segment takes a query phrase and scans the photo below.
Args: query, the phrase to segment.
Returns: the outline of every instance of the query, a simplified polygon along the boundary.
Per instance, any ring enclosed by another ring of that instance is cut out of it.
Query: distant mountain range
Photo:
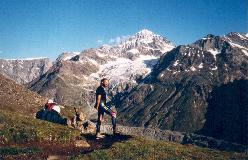
[[[30,58],[28,59],[0,59],[0,73],[9,78],[15,81],[20,84],[26,84],[30,82],[36,78],[41,76],[41,75],[45,74],[52,65],[52,61],[48,58]]]
[[[20,67],[13,67],[13,63],[8,64],[4,60],[4,74],[22,84],[29,82],[26,86],[31,90],[49,98],[54,97],[56,101],[65,105],[72,106],[82,107],[85,112],[89,114],[96,113],[93,107],[95,99],[95,89],[98,87],[100,79],[104,77],[110,79],[110,85],[109,89],[112,102],[117,108],[119,114],[118,118],[120,123],[136,126],[140,126],[181,131],[192,133],[195,132],[228,140],[234,142],[248,144],[244,139],[247,139],[248,128],[247,107],[248,101],[247,94],[248,66],[248,35],[234,32],[228,34],[224,36],[209,35],[189,45],[174,46],[171,42],[164,37],[155,34],[147,30],[143,30],[116,45],[104,45],[98,48],[89,49],[79,52],[63,53],[57,59],[51,67],[50,62],[44,63],[43,67],[35,67],[41,72],[34,72],[28,80],[30,70],[24,67],[23,71],[18,69],[14,72],[12,68],[21,68],[18,61],[14,64]],[[242,100],[233,95],[231,93],[239,94]],[[23,72],[22,81],[19,75]],[[0,69],[3,74],[3,70],[0,63]]]

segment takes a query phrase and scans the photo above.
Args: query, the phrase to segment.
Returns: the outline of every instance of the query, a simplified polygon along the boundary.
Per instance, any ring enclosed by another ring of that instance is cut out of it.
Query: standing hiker
[[[96,128],[96,137],[99,138],[103,138],[104,136],[100,134],[100,128],[104,113],[105,113],[111,116],[113,129],[113,134],[115,134],[117,133],[116,128],[116,113],[109,108],[111,107],[106,105],[107,101],[107,94],[105,89],[107,88],[109,83],[108,79],[104,78],[103,78],[100,83],[100,85],[96,90],[96,102],[94,107],[98,110],[98,116]]]

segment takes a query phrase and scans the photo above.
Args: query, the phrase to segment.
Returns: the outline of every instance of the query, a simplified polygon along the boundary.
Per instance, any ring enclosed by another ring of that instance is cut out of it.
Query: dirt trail
[[[7,155],[0,155],[0,159],[21,159],[25,160],[36,159],[69,159],[69,157],[76,156],[82,154],[89,153],[95,150],[102,149],[111,148],[112,144],[116,142],[125,141],[133,137],[125,135],[107,135],[102,139],[97,140],[94,135],[84,135],[76,140],[72,142],[67,143],[49,142],[50,141],[44,142],[30,142],[23,144],[10,144],[2,146],[0,146],[2,148],[6,147],[11,148],[34,148],[39,150],[39,152],[32,154],[33,153],[29,154]],[[89,144],[89,147],[79,146],[74,145],[78,141],[83,141]]]

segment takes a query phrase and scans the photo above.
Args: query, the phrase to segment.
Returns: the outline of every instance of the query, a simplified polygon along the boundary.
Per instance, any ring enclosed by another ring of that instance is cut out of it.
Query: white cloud
[[[108,42],[108,43],[113,44],[118,44],[128,39],[129,37],[130,39],[130,35],[127,35],[123,36],[119,36],[115,38],[111,38]]]
[[[110,42],[111,44],[115,42],[115,39],[110,38],[112,39],[109,40],[109,44]]]
[[[103,40],[99,40],[101,39],[97,40],[97,43],[102,44],[103,42]]]

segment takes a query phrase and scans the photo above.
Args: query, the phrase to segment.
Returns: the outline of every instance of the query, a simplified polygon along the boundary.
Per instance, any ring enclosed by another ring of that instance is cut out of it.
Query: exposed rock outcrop
[[[129,135],[138,137],[142,137],[146,139],[155,140],[170,141],[179,143],[184,144],[190,144],[198,146],[203,147],[221,150],[227,151],[246,152],[248,148],[247,148],[243,145],[235,143],[231,143],[227,141],[216,139],[214,138],[201,135],[193,134],[188,134],[186,133],[167,130],[154,129],[150,128],[136,127],[131,127],[118,125],[117,127],[119,132],[124,135]],[[87,134],[95,134],[95,127],[94,123],[88,121],[87,124],[90,124],[91,127],[87,128],[81,128],[82,133]],[[101,133],[108,134],[112,134],[112,126],[110,125],[102,125],[101,128]]]

